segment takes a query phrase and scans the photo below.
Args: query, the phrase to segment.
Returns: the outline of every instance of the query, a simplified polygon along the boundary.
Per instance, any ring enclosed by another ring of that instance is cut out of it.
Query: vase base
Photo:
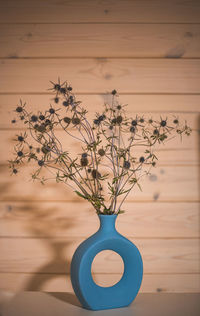
[[[125,308],[131,305],[132,301],[130,304],[118,306],[106,307],[105,307],[97,308],[99,307],[95,308],[90,308],[82,306],[84,309],[94,311],[106,310],[115,309]]]

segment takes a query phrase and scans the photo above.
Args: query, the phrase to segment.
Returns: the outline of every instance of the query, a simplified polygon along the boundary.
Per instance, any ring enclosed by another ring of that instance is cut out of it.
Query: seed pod
[[[111,122],[113,123],[111,124],[116,124],[117,123],[117,119],[115,118],[113,118]]]
[[[133,133],[135,132],[135,127],[133,126],[131,127],[130,128],[130,132]]]
[[[92,176],[95,180],[96,179],[101,177],[101,174],[95,169],[93,169],[92,172]]]
[[[63,119],[65,123],[69,124],[71,122],[71,118],[67,117],[64,117]]]
[[[41,150],[44,154],[48,154],[46,153],[50,152],[51,148],[48,146],[43,146]]]
[[[88,165],[88,159],[86,158],[81,158],[81,166],[85,167],[86,166]]]
[[[74,117],[72,118],[72,122],[75,126],[76,125],[80,124],[80,119],[78,117]]]
[[[66,94],[66,88],[60,88],[60,93],[65,94]]]
[[[137,121],[136,120],[132,120],[132,123],[131,121],[132,126],[136,126],[137,125]]]
[[[158,135],[159,133],[159,132],[156,128],[153,132],[154,135]]]
[[[54,88],[56,91],[60,91],[61,88],[60,84],[54,84]]]
[[[49,110],[50,114],[54,114],[55,113],[55,109],[54,108],[50,108]]]
[[[64,105],[65,107],[69,106],[69,102],[68,101],[64,101],[63,103],[63,107]]]
[[[18,136],[18,141],[23,142],[24,141],[24,137],[22,136]]]
[[[82,156],[82,158],[87,158],[87,153],[83,153]]]
[[[123,167],[126,169],[129,169],[130,167],[130,162],[128,161],[124,161]]]
[[[20,158],[21,157],[23,156],[23,152],[22,151],[18,151],[17,154]]]
[[[39,118],[40,120],[44,120],[45,118],[45,116],[44,115],[40,115]]]
[[[168,124],[167,123],[166,120],[162,120],[160,123],[161,126],[164,127]]]
[[[50,125],[51,123],[52,122],[48,119],[45,120],[45,125]]]
[[[16,112],[21,113],[23,110],[24,109],[20,106],[19,105],[16,109]]]
[[[140,157],[139,161],[141,162],[139,163],[143,163],[145,160],[145,159],[142,155],[142,157]]]
[[[42,133],[44,133],[46,131],[46,127],[45,124],[41,124],[41,125],[37,127],[37,130]]]
[[[94,124],[99,125],[100,123],[101,122],[97,119],[95,119],[93,120]]]
[[[38,163],[39,166],[43,166],[44,165],[44,161],[43,160],[39,160]]]
[[[100,156],[104,156],[105,154],[105,153],[104,149],[99,149],[98,152]]]
[[[31,118],[32,123],[33,122],[37,122],[38,118],[36,115],[32,115]]]
[[[98,118],[99,121],[103,121],[104,120],[104,116],[102,115],[101,114]]]
[[[121,124],[121,123],[123,119],[121,115],[119,116],[117,116],[116,120],[117,124]]]

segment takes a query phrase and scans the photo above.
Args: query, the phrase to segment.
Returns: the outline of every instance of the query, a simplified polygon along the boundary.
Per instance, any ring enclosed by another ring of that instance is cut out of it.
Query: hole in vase
[[[109,250],[104,250],[100,252],[94,257],[94,258],[91,269],[92,277],[95,283],[100,286],[105,287],[109,287],[119,282],[123,275],[124,269],[124,263],[122,257],[117,253],[113,251]]]

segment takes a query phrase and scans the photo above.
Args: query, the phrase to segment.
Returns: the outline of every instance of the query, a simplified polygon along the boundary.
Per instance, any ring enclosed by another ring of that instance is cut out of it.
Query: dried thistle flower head
[[[87,117],[87,112],[72,92],[72,86],[65,81],[61,83],[59,79],[57,83],[51,82],[52,86],[50,90],[55,93],[53,100],[55,106],[49,105],[47,109],[36,113],[29,112],[26,104],[21,101],[14,111],[18,118],[25,124],[26,132],[15,136],[14,159],[9,161],[12,174],[17,174],[22,165],[30,162],[34,162],[36,170],[32,174],[32,180],[40,180],[42,184],[49,179],[41,175],[45,171],[50,172],[57,182],[62,182],[73,189],[78,196],[90,202],[98,214],[117,214],[122,213],[121,206],[133,188],[137,185],[141,190],[140,179],[149,173],[151,168],[156,166],[155,148],[175,135],[190,135],[191,129],[186,123],[182,124],[178,118],[165,118],[155,119],[137,115],[133,117],[128,116],[124,105],[118,102],[118,95],[115,89],[110,92],[111,103],[105,103],[100,113],[96,113],[91,123]],[[71,149],[63,143],[58,134],[60,127],[66,134],[65,138],[71,138],[81,146],[81,153],[72,154]],[[11,122],[16,123],[16,117]]]

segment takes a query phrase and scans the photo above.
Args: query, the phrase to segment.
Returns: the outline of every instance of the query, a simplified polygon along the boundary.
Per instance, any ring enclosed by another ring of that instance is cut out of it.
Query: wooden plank
[[[2,59],[0,65],[1,78],[0,79],[0,93],[33,93],[46,92],[49,80],[56,81],[59,75],[61,79],[68,79],[75,90],[75,93],[106,93],[115,89],[120,93],[128,93],[132,92],[142,94],[147,93],[181,93],[188,93],[199,94],[200,78],[200,60],[192,59],[135,59],[109,59],[105,58],[79,59],[36,59],[32,60],[26,59]]]
[[[129,119],[129,123],[131,124],[131,120],[136,118],[136,116],[143,117],[148,128],[153,134],[154,127],[148,124],[149,119],[153,119],[157,125],[160,123],[161,119],[167,119],[167,125],[175,128],[176,126],[173,122],[175,118],[180,122],[180,126],[184,126],[186,121],[187,124],[193,131],[189,137],[186,136],[182,137],[182,140],[180,148],[188,144],[191,149],[191,140],[193,145],[197,145],[196,141],[198,137],[199,123],[199,113],[183,113],[175,112],[171,113],[167,112],[156,113],[142,112],[133,112],[128,110],[126,113]],[[9,117],[5,123],[3,123],[3,119],[1,124],[6,124],[7,127],[1,129],[0,132],[1,142],[6,142],[9,146],[14,145],[14,141],[16,134],[22,133],[26,130],[28,130],[27,125],[24,125],[24,121],[21,121],[19,117],[15,111],[16,105],[13,110],[6,112]],[[63,142],[63,146],[71,144],[74,147],[78,142],[74,140],[74,138],[66,133],[62,128],[58,126],[55,130],[55,134],[59,137],[59,140]],[[102,105],[101,108],[94,107],[93,111],[88,111],[86,117],[93,127],[93,121],[97,116],[97,112],[99,116],[105,108]],[[177,145],[180,144],[180,137],[174,132],[175,138],[169,138],[164,146],[167,148],[177,148]],[[39,108],[34,106],[27,106],[26,108],[29,113],[33,113],[37,115],[41,114],[41,110],[44,114],[44,112],[49,110],[50,106],[46,105],[39,110]],[[64,118],[66,115],[66,109],[62,105],[58,106],[54,106],[54,109],[58,111],[60,118]],[[71,123],[68,128],[71,134],[80,138],[81,136],[76,127]],[[68,110],[67,116],[72,117],[72,112]],[[34,142],[33,138],[29,137],[29,142]],[[11,124],[13,119],[16,121],[15,124]],[[158,147],[163,147],[163,144]],[[88,107],[83,107],[86,109]]]
[[[177,114],[182,121],[185,117],[185,112],[198,114],[195,119],[198,125],[198,115],[200,112],[200,95],[128,95],[124,95],[120,95],[117,99],[120,104],[128,104],[126,111],[131,115],[141,112],[148,116],[150,111],[153,117],[156,112],[161,114],[164,113],[169,117]],[[54,106],[53,97],[52,95],[12,95],[8,94],[4,95],[0,95],[0,128],[17,128],[24,126],[23,122],[18,122],[17,125],[11,124],[12,119],[17,118],[14,111],[21,98],[24,103],[26,101],[28,110],[34,109],[35,112],[39,111],[43,111],[48,108],[50,103]],[[76,100],[82,101],[81,105],[90,113],[99,112],[103,107],[104,102],[109,103],[111,102],[111,94],[95,95],[78,95],[76,95]],[[56,107],[62,107],[62,102],[60,101]],[[191,122],[187,123],[191,125]]]
[[[181,148],[181,144],[177,141],[177,151],[174,147],[175,145],[175,141],[173,145],[172,143],[172,148],[164,146],[160,147],[157,151],[156,155],[158,159],[157,163],[157,167],[171,166],[175,167],[176,166],[185,166],[183,165],[192,166],[199,165],[199,151],[197,147],[198,146],[194,147],[189,146],[185,141],[184,144],[186,145]],[[14,158],[13,152],[14,144],[8,148],[9,152],[9,156],[5,151],[0,151],[1,155],[0,156],[0,164],[4,165],[6,164],[7,166],[7,162],[6,158],[9,159]],[[139,157],[144,154],[140,150],[136,149],[135,154]],[[72,152],[76,147],[72,146],[71,154]],[[35,168],[35,164],[30,164],[34,168]],[[79,150],[75,151],[79,153]]]
[[[195,131],[193,131],[192,136],[183,138],[182,143],[178,137],[174,139],[164,145],[160,145],[155,152],[158,159],[157,162],[157,167],[161,168],[159,172],[165,172],[161,169],[163,168],[171,166],[172,169],[176,167],[192,166],[197,169],[199,164],[198,137],[198,133]],[[7,161],[11,159],[15,159],[15,152],[14,148],[17,142],[13,140],[18,138],[16,135],[20,135],[20,130],[16,131],[0,131],[0,140],[1,144],[0,155],[1,170],[0,171],[7,181],[12,182],[20,182],[23,178],[27,183],[31,179],[30,175],[37,167],[37,163],[35,162],[30,163],[18,168],[20,172],[19,177],[13,176],[11,179],[9,169],[7,165]],[[73,159],[83,152],[81,148],[82,144],[70,137],[66,137],[64,132],[58,131],[55,133],[62,142],[63,146],[63,150],[70,150],[70,154]],[[144,150],[136,147],[134,153],[135,157],[140,157],[144,155]],[[157,178],[153,176],[150,178],[154,183],[159,177],[155,168],[151,169],[152,175],[156,172]],[[45,170],[41,174],[49,178],[50,173]],[[34,143],[31,138],[28,142],[38,148],[38,144]],[[29,184],[33,189],[35,185],[30,183]],[[102,172],[106,170],[101,168]],[[23,129],[21,133],[24,133]],[[40,154],[37,156],[40,157]]]
[[[91,28],[91,24],[30,24],[11,25],[6,24],[0,26],[0,42],[1,48],[0,53],[0,57],[12,58],[27,57],[108,57],[133,57],[146,58],[150,57],[175,58],[193,58],[200,57],[200,43],[199,39],[200,29],[200,24],[173,24],[163,24],[158,27],[157,24],[111,24],[107,25],[103,24],[94,24]]]
[[[28,273],[69,273],[70,269],[70,264],[72,256],[75,250],[85,238],[73,237],[66,237],[64,238],[36,238],[32,239],[20,238],[1,238],[1,245],[0,272],[11,273],[9,272]],[[199,258],[199,239],[145,239],[129,238],[139,249],[143,258],[144,268],[144,273],[200,273]],[[98,262],[93,270],[94,273],[119,273],[121,270],[121,258],[111,251],[103,251],[98,256]]]
[[[184,124],[184,118],[187,122],[188,126],[194,129],[193,130],[190,136],[184,135],[181,140],[180,136],[175,133],[174,134],[175,137],[169,137],[165,143],[157,145],[154,150],[157,152],[168,151],[173,150],[182,150],[189,149],[198,152],[199,137],[198,132],[198,115],[194,114],[184,114],[183,116],[179,116],[180,122]],[[17,145],[17,135],[23,134],[27,130],[26,129],[4,130],[0,130],[0,141],[2,145],[0,149],[0,163],[5,163],[9,159],[11,159],[15,157],[14,147]],[[64,150],[70,151],[72,157],[77,157],[77,154],[82,154],[85,144],[73,137],[77,137],[82,140],[80,133],[71,125],[73,127],[69,128],[70,135],[63,130],[60,129],[53,132],[62,144],[63,151]],[[37,142],[32,138],[29,132],[26,140],[28,143],[36,148],[42,146]],[[173,126],[174,117],[178,117],[175,115],[168,115],[166,112],[161,115],[165,118],[168,117],[168,122],[169,126]],[[146,148],[139,148],[137,145],[135,148],[138,155],[144,154]],[[158,123],[160,120],[160,114],[154,114],[153,117]],[[95,113],[90,113],[89,118],[91,123],[95,117]],[[106,144],[105,140],[103,137],[100,146],[105,146]],[[145,113],[144,118],[152,118],[152,116]],[[165,153],[165,163],[168,159],[167,156],[170,156],[170,153],[168,154]],[[129,117],[135,118],[135,113],[134,115]],[[27,146],[24,146],[25,150],[27,150]],[[15,118],[14,114],[11,118]],[[13,126],[18,126],[18,123]],[[176,161],[173,162],[176,164]],[[137,113],[140,115],[141,113]]]
[[[73,237],[80,236],[84,237],[92,234],[96,232],[99,226],[99,221],[94,209],[87,203],[59,202],[61,203],[49,202],[36,203],[34,202],[15,202],[9,201],[0,203],[0,237],[7,237]],[[139,238],[143,237],[156,238],[188,238],[190,237],[195,238],[200,237],[198,218],[200,216],[198,203],[158,203],[130,203],[126,202],[123,207],[125,213],[119,216],[116,223],[117,230],[122,234],[126,236]],[[84,223],[87,218],[87,224]]]
[[[150,176],[143,178],[140,183],[143,191],[141,192],[137,186],[128,196],[128,201],[179,201],[186,202],[188,201],[193,202],[198,201],[199,197],[198,180],[199,173],[198,166],[187,166],[168,166],[158,167],[153,169]],[[45,200],[48,201],[84,201],[76,195],[71,188],[66,185],[50,180],[43,186],[36,181],[34,182],[31,181],[31,174],[35,169],[29,167],[25,167],[18,176],[10,176],[10,172],[5,165],[1,165],[0,170],[1,174],[0,183],[1,200],[4,201],[12,200],[19,201],[26,200],[34,201],[32,200],[41,201]],[[106,184],[104,184],[103,187],[105,191],[105,199],[108,199]],[[47,177],[52,176],[50,173]]]
[[[73,293],[73,291],[69,275],[57,274],[39,274],[17,273],[0,273],[0,288],[5,291],[12,291],[16,292],[25,290],[28,291],[57,292],[69,292]],[[158,275],[152,274],[144,274],[144,275],[140,291],[142,293],[154,293],[159,292],[172,293],[199,293],[200,289],[200,274],[162,274]],[[113,283],[119,276],[118,274],[93,274],[94,281],[104,283],[104,286],[106,286]]]
[[[178,1],[170,0],[166,1],[160,0],[154,0],[150,1],[146,0],[125,1],[116,0],[114,3],[109,0],[104,1],[92,0],[87,0],[83,1],[79,0],[68,2],[64,2],[52,0],[45,2],[38,0],[31,1],[23,0],[9,0],[0,2],[0,19],[1,23],[55,23],[75,23],[88,22],[129,23],[131,22],[136,23],[140,22],[145,23],[198,23],[200,18],[200,11],[199,2],[194,0],[186,1]]]
[[[167,117],[169,121],[173,123],[174,118],[178,118],[182,122],[187,121],[187,124],[193,128],[198,129],[199,125],[199,108],[200,96],[196,95],[188,96],[169,96],[156,96],[121,95],[116,99],[119,104],[127,105],[125,109],[127,114],[131,117],[137,115],[143,115],[145,119],[152,118],[160,120],[160,116]],[[53,96],[35,95],[24,95],[20,96],[16,95],[0,95],[0,112],[1,118],[0,125],[0,129],[24,128],[24,121],[19,120],[15,110],[21,99],[23,103],[27,103],[26,107],[27,111],[37,113],[42,111],[43,112],[49,109],[50,104],[56,109],[62,109],[58,112],[65,116],[65,108],[62,103],[63,101],[61,98],[58,104],[54,104]],[[106,94],[101,96],[85,95],[76,95],[76,100],[81,101],[81,106],[88,110],[87,117],[92,123],[97,113],[100,113],[104,108],[104,103],[111,104],[112,98],[110,94]],[[12,119],[17,120],[17,124],[11,124]]]

